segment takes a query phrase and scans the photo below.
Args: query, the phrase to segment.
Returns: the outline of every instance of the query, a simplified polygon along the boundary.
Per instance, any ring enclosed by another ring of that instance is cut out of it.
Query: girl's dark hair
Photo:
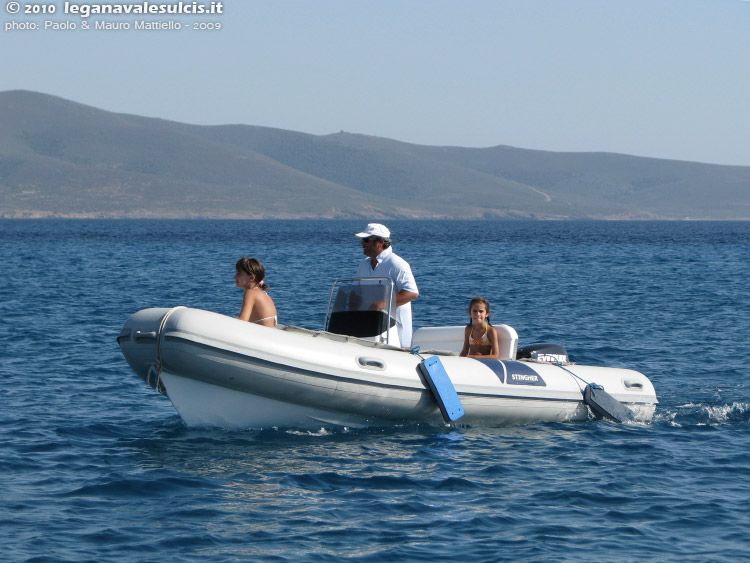
[[[254,276],[255,281],[265,290],[270,290],[269,286],[264,282],[265,272],[263,264],[255,258],[242,257],[236,264],[236,271],[238,272],[242,271],[249,275]]]
[[[487,313],[486,320],[487,324],[491,326],[490,317],[490,306],[489,302],[485,297],[477,296],[470,301],[468,309],[469,314],[471,314],[471,310],[474,304],[482,304],[485,308]],[[472,323],[470,319],[468,324],[470,327]]]

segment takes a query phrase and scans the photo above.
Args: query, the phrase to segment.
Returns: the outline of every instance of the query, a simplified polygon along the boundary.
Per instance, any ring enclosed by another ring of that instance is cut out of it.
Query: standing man
[[[396,303],[395,317],[400,343],[404,347],[410,347],[412,339],[412,324],[411,301],[419,296],[417,285],[409,264],[399,256],[393,253],[391,246],[390,232],[383,224],[370,223],[364,231],[354,235],[361,239],[361,244],[366,258],[360,263],[356,273],[357,278],[381,277],[390,279],[393,283],[396,296]]]

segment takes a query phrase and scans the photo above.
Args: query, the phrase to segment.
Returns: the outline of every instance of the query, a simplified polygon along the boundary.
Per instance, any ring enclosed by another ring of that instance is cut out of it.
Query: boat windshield
[[[389,337],[390,328],[396,325],[392,314],[395,309],[395,297],[392,280],[385,278],[355,278],[338,280],[334,283],[330,295],[325,330],[332,333],[370,339],[393,344],[394,335]]]

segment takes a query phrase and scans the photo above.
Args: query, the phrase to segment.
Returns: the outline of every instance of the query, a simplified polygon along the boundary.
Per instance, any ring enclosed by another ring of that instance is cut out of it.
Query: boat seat
[[[465,325],[459,326],[431,327],[418,328],[414,333],[412,339],[412,346],[418,346],[422,349],[446,350],[459,355],[463,347]],[[518,346],[518,336],[515,330],[508,325],[491,325],[498,331],[499,359],[504,360],[515,360]]]

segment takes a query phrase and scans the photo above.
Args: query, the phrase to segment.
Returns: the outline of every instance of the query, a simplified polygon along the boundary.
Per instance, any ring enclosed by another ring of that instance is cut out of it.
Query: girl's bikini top
[[[485,320],[485,330],[483,335],[478,339],[474,339],[472,335],[473,331],[473,326],[469,336],[469,341],[471,345],[491,345],[490,340],[488,336],[488,324]]]

